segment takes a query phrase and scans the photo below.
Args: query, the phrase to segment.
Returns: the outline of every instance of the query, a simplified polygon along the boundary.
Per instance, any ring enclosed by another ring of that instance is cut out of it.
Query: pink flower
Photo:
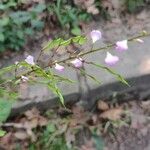
[[[64,67],[56,63],[55,65],[55,69],[60,72],[64,71]]]
[[[105,60],[105,63],[110,66],[112,66],[116,64],[119,60],[119,57],[115,56],[108,52],[107,52]]]
[[[140,43],[144,43],[145,42],[141,39],[136,39],[134,40]]]
[[[25,82],[29,80],[29,78],[24,76],[21,76],[22,81]]]
[[[28,64],[33,65],[35,65],[34,61],[34,57],[30,55],[29,54],[25,60]]]
[[[83,66],[82,58],[77,58],[74,60],[70,62],[77,68],[79,68]]]
[[[116,50],[120,51],[124,51],[128,49],[128,45],[127,40],[122,40],[124,41],[120,41],[116,42]]]
[[[93,43],[94,43],[103,37],[102,36],[102,35],[100,31],[98,30],[94,30],[91,32],[91,36]]]
[[[15,65],[18,65],[20,63],[17,61],[15,61]]]

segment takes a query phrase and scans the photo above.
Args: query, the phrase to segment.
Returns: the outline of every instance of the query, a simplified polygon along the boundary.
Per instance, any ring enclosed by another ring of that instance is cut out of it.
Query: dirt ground
[[[107,102],[100,100],[96,103],[96,108],[92,111],[85,111],[81,106],[75,105],[70,107],[70,109],[66,110],[61,107],[53,110],[49,110],[43,114],[39,112],[36,108],[26,111],[24,114],[7,121],[2,127],[7,131],[6,135],[0,138],[0,149],[7,150],[14,150],[18,149],[29,150],[31,149],[36,150],[44,150],[46,149],[57,150],[57,148],[54,148],[54,141],[60,138],[64,138],[66,142],[62,143],[58,149],[61,149],[61,145],[65,144],[65,145],[73,147],[69,149],[66,147],[61,150],[68,150],[72,149],[79,150],[143,150],[149,150],[150,148],[150,100],[137,102],[136,100],[120,104]],[[45,130],[45,126],[49,126],[49,130]],[[47,142],[43,142],[48,138],[49,139]]]
[[[122,127],[119,129],[117,129],[115,134],[111,137],[112,136],[107,136],[106,138],[107,148],[105,149],[111,150],[109,149],[116,150],[149,150],[150,148],[150,120],[149,115],[150,115],[148,111],[149,111],[150,105],[148,104],[150,101],[145,101],[147,102],[141,102],[141,104],[137,104],[136,102],[131,102],[131,121],[131,125],[127,127]]]

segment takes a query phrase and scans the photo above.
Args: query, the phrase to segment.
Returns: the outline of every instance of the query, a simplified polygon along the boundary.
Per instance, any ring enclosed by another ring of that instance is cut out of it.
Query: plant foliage
[[[34,32],[42,29],[44,25],[44,23],[41,19],[40,15],[44,10],[46,8],[45,4],[42,4],[40,3],[34,6],[33,6],[28,10],[23,10],[23,8],[20,8],[21,4],[21,2],[20,1],[10,0],[8,1],[1,1],[0,4],[0,47],[0,52],[11,49],[12,50],[19,50],[25,43],[26,42],[25,37],[28,35],[33,35]]]
[[[126,0],[125,2],[125,6],[126,5],[129,12],[132,13],[139,9],[141,6],[144,6],[144,0]]]

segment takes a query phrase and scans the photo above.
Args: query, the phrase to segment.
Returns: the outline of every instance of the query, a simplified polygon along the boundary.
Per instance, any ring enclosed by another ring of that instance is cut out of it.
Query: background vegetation
[[[33,34],[41,31],[48,23],[49,29],[53,26],[62,28],[66,30],[69,30],[71,34],[75,35],[79,35],[81,32],[81,26],[80,26],[82,22],[87,22],[91,20],[93,16],[96,16],[107,19],[110,19],[111,14],[109,14],[110,5],[109,1],[97,0],[87,0],[89,1],[81,0],[54,0],[50,2],[45,0],[30,0],[32,1],[26,0],[2,0],[0,3],[0,52],[7,50],[20,50],[25,44],[26,40],[26,36],[30,36],[30,37],[34,38]],[[123,9],[125,8],[128,12],[133,13],[142,8],[146,3],[144,0],[122,0],[124,5]]]

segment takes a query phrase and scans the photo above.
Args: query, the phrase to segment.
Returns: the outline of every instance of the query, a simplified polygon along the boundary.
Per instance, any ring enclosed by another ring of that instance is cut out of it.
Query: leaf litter
[[[94,112],[86,111],[81,106],[75,105],[70,107],[70,109],[66,109],[58,108],[49,110],[45,113],[41,113],[37,108],[33,108],[27,111],[23,114],[3,124],[2,128],[7,132],[4,136],[0,138],[0,148],[3,148],[5,150],[21,149],[25,150],[32,149],[50,149],[55,150],[59,149],[66,150],[116,150],[129,150],[133,148],[132,150],[137,150],[136,142],[142,143],[146,147],[150,143],[145,141],[150,137],[149,112],[150,105],[149,101],[143,101],[139,102],[133,101],[126,103],[112,105],[111,103],[104,100],[99,100],[97,103],[97,107]]]

